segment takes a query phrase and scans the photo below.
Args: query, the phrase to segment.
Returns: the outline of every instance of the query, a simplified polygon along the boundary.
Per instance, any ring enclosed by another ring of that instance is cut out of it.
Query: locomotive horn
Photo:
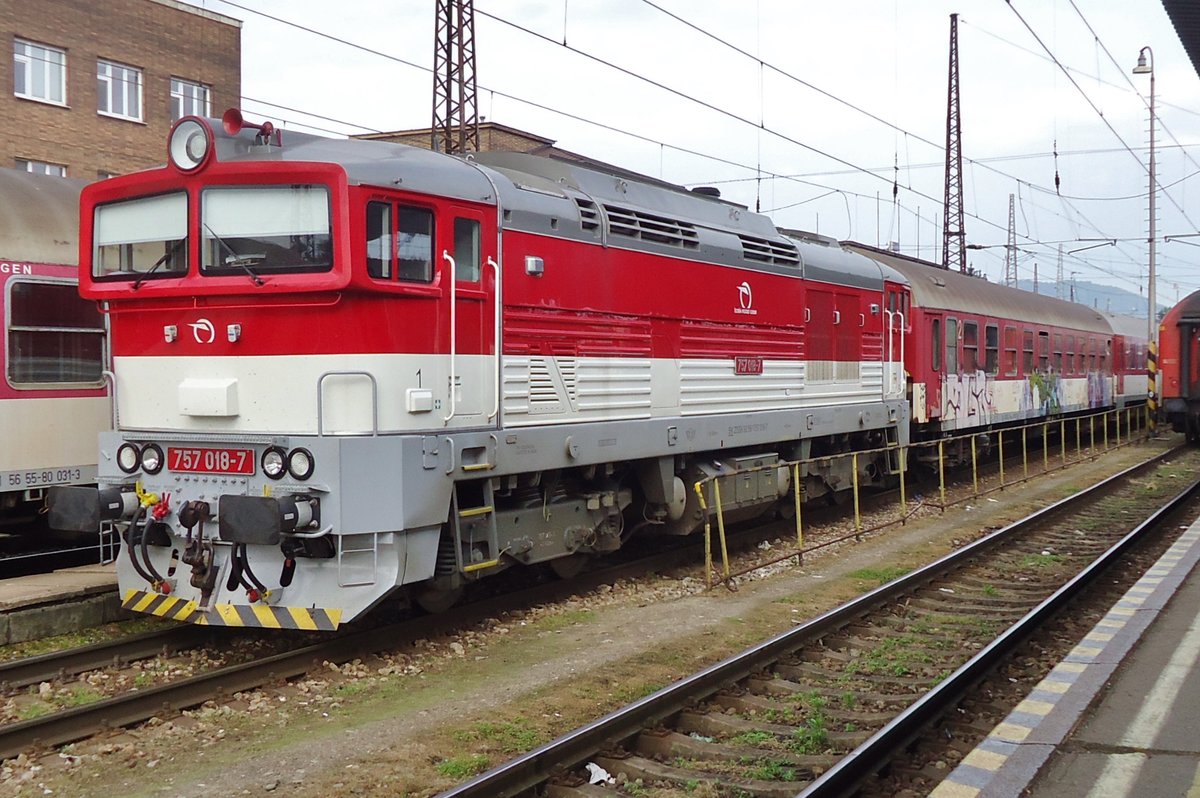
[[[230,135],[236,135],[243,127],[245,123],[241,112],[236,108],[230,108],[225,111],[222,117],[223,128],[226,133]]]
[[[274,136],[276,146],[280,143],[278,133],[272,123],[267,121],[258,124],[245,120],[239,109],[230,107],[222,116],[222,123],[224,131],[229,135],[236,135],[244,128],[252,128],[257,130],[260,143],[268,142]]]

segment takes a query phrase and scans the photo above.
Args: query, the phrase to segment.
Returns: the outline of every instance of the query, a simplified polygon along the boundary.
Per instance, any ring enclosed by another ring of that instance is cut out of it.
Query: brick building
[[[0,60],[4,90],[0,92],[0,165],[91,180],[163,164],[169,127],[179,116],[195,113],[207,115],[240,104],[241,21],[174,0],[0,0],[0,26],[8,45],[9,56]]]

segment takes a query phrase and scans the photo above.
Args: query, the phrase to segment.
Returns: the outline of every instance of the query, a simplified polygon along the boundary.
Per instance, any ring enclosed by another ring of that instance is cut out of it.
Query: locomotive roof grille
[[[795,245],[788,242],[778,242],[739,234],[743,249],[743,257],[748,261],[790,266],[798,266],[800,261],[798,250]]]
[[[600,224],[599,213],[594,202],[576,197],[575,199],[580,215],[580,223],[583,230],[594,230],[599,228]]]
[[[604,208],[608,217],[609,229],[612,234],[688,248],[697,248],[699,244],[698,235],[693,224],[630,209],[605,204]]]

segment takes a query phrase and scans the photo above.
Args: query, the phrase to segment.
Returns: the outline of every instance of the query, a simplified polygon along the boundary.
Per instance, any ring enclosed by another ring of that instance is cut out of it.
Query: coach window
[[[1063,335],[1060,333],[1055,333],[1053,339],[1053,349],[1052,364],[1053,368],[1056,372],[1061,373],[1063,369],[1062,357],[1063,347]]]
[[[390,204],[381,202],[369,202],[367,209],[366,227],[367,249],[367,269],[369,276],[379,279],[391,279],[394,268],[394,255],[392,241],[392,208]]]
[[[962,363],[963,371],[967,373],[974,373],[979,369],[978,348],[978,323],[973,321],[963,321],[963,342]]]
[[[1039,371],[1044,372],[1048,371],[1050,355],[1050,337],[1048,332],[1041,330],[1038,334],[1038,365]]]
[[[1099,367],[1101,371],[1108,371],[1111,361],[1112,347],[1112,343],[1111,339],[1106,339],[1103,343],[1100,353],[1100,360]]]
[[[1064,373],[1068,374],[1072,374],[1076,373],[1075,355],[1075,337],[1072,335],[1067,335],[1065,341],[1064,366]]]
[[[1004,371],[1007,376],[1016,376],[1018,372],[1018,353],[1019,341],[1017,329],[1013,326],[1006,325],[1004,331]]]
[[[932,320],[932,368],[935,372],[941,369],[941,360],[943,344],[941,324],[941,320],[936,318]]]
[[[989,375],[994,375],[998,374],[999,366],[999,325],[989,324],[985,328],[985,370]]]
[[[953,318],[946,318],[946,325],[945,354],[946,374],[954,374],[958,372],[958,321]]]
[[[480,282],[480,223],[476,220],[464,218],[456,218],[454,224],[456,277],[458,281],[467,282]]]
[[[1033,373],[1034,369],[1034,335],[1032,331],[1028,330],[1024,330],[1023,335],[1023,360],[1022,365],[1024,374],[1028,375]]]
[[[105,330],[103,318],[94,303],[80,298],[75,283],[67,283],[14,280],[9,283],[7,331],[7,378],[10,384],[19,387],[73,384],[98,384],[103,370]]]

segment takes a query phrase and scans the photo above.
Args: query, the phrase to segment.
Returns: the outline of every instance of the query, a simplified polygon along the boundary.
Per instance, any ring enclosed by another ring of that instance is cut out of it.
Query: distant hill
[[[1084,281],[1076,280],[1074,284],[1074,301],[1105,311],[1141,318],[1146,318],[1148,303],[1146,297],[1133,292],[1111,286]],[[1071,299],[1071,283],[1066,283],[1060,287],[1054,282],[1039,281],[1036,292],[1043,295]],[[1033,280],[1018,280],[1018,286],[1021,290],[1034,291]],[[1160,315],[1168,308],[1158,302]]]

